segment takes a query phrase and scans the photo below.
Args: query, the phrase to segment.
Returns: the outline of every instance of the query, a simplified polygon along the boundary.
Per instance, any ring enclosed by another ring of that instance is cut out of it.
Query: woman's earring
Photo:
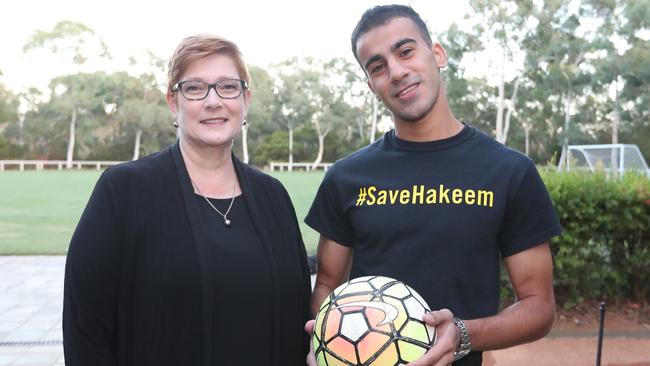
[[[177,128],[179,127],[179,125],[177,121],[174,121],[173,124],[174,127]]]

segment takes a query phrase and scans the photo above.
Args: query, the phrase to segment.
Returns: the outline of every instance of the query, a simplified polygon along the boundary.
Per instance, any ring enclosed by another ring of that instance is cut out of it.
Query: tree
[[[38,49],[48,49],[54,54],[71,55],[71,61],[76,65],[81,65],[86,63],[90,57],[111,58],[105,44],[101,38],[97,36],[91,28],[81,23],[65,20],[56,24],[52,31],[47,32],[38,30],[33,33],[23,47],[23,51],[27,52]],[[56,94],[55,89],[61,90],[71,88],[71,92],[67,94],[60,100],[62,108],[70,113],[68,146],[66,156],[66,166],[69,170],[72,166],[72,160],[74,151],[76,134],[77,116],[84,102],[73,100],[73,96],[85,99],[96,97],[96,95],[90,96],[83,95],[85,86],[75,82],[82,81],[76,78],[61,77],[53,80],[54,87],[50,89]]]
[[[304,73],[309,73],[301,67],[297,58],[294,58],[273,66],[276,74],[276,88],[274,94],[276,98],[274,113],[274,119],[287,128],[289,149],[288,155],[289,167],[290,172],[293,167],[293,145],[294,141],[293,136],[295,130],[298,126],[303,125],[310,121],[315,111],[313,109],[308,96],[303,90]]]
[[[71,61],[76,65],[81,65],[87,62],[90,57],[98,57],[110,59],[110,54],[106,45],[102,39],[96,35],[94,31],[89,27],[82,23],[66,20],[57,23],[51,31],[47,31],[35,30],[23,47],[23,52],[27,52],[42,49],[47,49],[52,53],[61,55]]]
[[[164,125],[159,122],[164,121],[169,114],[165,102],[165,97],[155,85],[149,75],[144,74],[137,78],[123,72],[112,75],[111,79],[114,95],[111,100],[114,105],[114,120],[118,127],[120,136],[129,137],[133,140],[131,159],[137,161],[142,151],[142,139],[145,132],[154,140],[157,134]],[[156,151],[159,146],[155,146]],[[150,153],[152,149],[147,149]]]
[[[316,69],[306,75],[305,92],[308,93],[314,112],[312,116],[312,122],[318,137],[318,151],[315,159],[313,162],[314,168],[322,162],[325,144],[325,139],[331,131],[345,125],[347,121],[354,118],[352,109],[347,103],[345,98],[349,90],[348,86],[350,82],[354,81],[355,72],[351,71],[354,66],[343,59],[337,58],[321,64],[315,62]]]
[[[242,129],[241,149],[244,162],[248,163],[251,162],[248,141],[253,140],[257,146],[265,136],[269,136],[278,126],[273,125],[273,111],[274,107],[273,80],[266,70],[257,66],[250,66],[249,71],[251,78],[251,82],[250,89],[252,94],[252,98],[247,117],[247,123]],[[261,164],[262,161],[254,156],[252,160]]]
[[[444,76],[447,96],[452,110],[457,118],[469,122],[487,133],[493,133],[494,129],[492,122],[497,114],[494,104],[491,100],[493,92],[486,79],[467,75],[466,65],[471,64],[463,61],[467,56],[476,54],[481,48],[480,36],[473,32],[464,31],[456,24],[451,24],[447,31],[437,37],[441,41],[447,52],[448,60],[447,67],[441,70]]]
[[[48,129],[53,129],[47,139],[66,134],[57,131],[67,118],[67,135],[66,166],[71,169],[77,138],[81,139],[81,149],[85,149],[87,155],[92,138],[88,132],[92,130],[102,122],[106,122],[107,108],[113,101],[108,98],[110,85],[109,76],[101,71],[93,73],[83,73],[64,76],[53,79],[50,84],[50,100],[42,104],[35,113],[30,115],[30,119],[26,118],[26,123],[32,124],[37,121],[46,124]],[[48,119],[42,119],[43,114],[48,115]],[[42,118],[35,118],[40,114]],[[81,127],[82,133],[77,130]]]
[[[147,131],[152,139],[160,132],[160,121],[167,119],[168,113],[164,94],[159,90],[163,89],[162,75],[164,70],[165,64],[163,60],[155,55],[150,50],[146,50],[140,55],[130,57],[130,66],[135,69],[139,66],[140,70],[133,72],[140,75],[136,79],[125,73],[118,73],[113,75],[113,81],[117,83],[114,88],[122,91],[121,103],[116,101],[117,118],[122,130],[133,136],[133,153],[131,159],[136,160],[140,157],[143,133]],[[151,146],[157,151],[159,146]]]
[[[537,14],[538,24],[535,31],[523,40],[528,51],[526,59],[528,75],[534,83],[536,88],[541,88],[547,92],[542,102],[554,104],[551,110],[554,114],[563,115],[564,122],[562,127],[555,127],[562,135],[562,150],[565,155],[571,135],[571,118],[577,108],[577,102],[585,102],[581,97],[583,91],[590,81],[589,62],[588,55],[596,50],[596,44],[583,37],[579,15],[583,8],[582,3],[574,8],[572,2],[547,1]],[[555,121],[555,117],[550,120]]]
[[[0,125],[7,123],[16,121],[18,118],[18,98],[13,92],[8,89],[2,84],[0,84]]]
[[[341,58],[330,61],[333,65],[338,64],[338,70],[333,71],[339,74],[343,83],[339,85],[343,98],[347,105],[353,109],[353,113],[348,118],[352,119],[343,125],[344,129],[339,129],[342,133],[339,137],[343,138],[347,145],[355,150],[361,146],[374,142],[378,134],[378,123],[381,117],[391,115],[375,94],[369,89],[365,73],[361,71],[358,65],[349,62]]]
[[[326,138],[333,131],[340,130],[356,118],[355,111],[349,103],[355,95],[351,84],[358,80],[354,65],[343,59],[337,58],[326,61],[322,61],[310,58],[306,58],[301,60],[295,59],[290,60],[281,65],[279,76],[281,86],[278,90],[278,100],[281,107],[281,116],[286,121],[294,121],[299,120],[303,124],[310,123],[317,136],[318,149],[312,164],[316,165],[323,161]],[[290,165],[293,160],[293,132],[296,128],[292,127],[289,131],[290,145]]]
[[[473,0],[469,2],[475,13],[473,18],[481,20],[475,26],[475,31],[485,39],[487,35],[488,41],[481,43],[492,49],[491,44],[494,43],[499,50],[501,58],[499,66],[499,77],[496,120],[495,125],[497,140],[506,144],[510,127],[510,121],[515,107],[520,85],[524,71],[517,60],[519,55],[526,51],[521,49],[521,41],[531,33],[532,18],[534,5],[531,1],[521,1]],[[516,72],[511,81],[512,86],[510,98],[506,99],[506,72],[512,73]]]
[[[11,150],[11,143],[4,137],[11,133],[11,127],[18,125],[18,97],[5,87],[4,85],[0,84],[0,157],[9,155]]]

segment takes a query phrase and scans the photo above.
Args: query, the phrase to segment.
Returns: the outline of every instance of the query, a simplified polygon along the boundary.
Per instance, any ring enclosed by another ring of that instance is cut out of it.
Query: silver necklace
[[[223,217],[225,227],[231,227],[231,221],[227,217],[233,205],[235,196],[235,191],[236,181],[233,182],[233,187],[231,200],[229,205],[225,213],[223,213],[215,207],[212,203],[206,196],[202,194],[197,185],[190,179],[193,186],[196,190],[199,195],[202,196],[212,209],[214,209],[219,215]]]

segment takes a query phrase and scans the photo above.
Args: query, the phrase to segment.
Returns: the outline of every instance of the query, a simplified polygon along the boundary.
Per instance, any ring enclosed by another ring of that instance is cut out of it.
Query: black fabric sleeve
[[[526,159],[526,164],[518,181],[513,182],[513,187],[506,204],[506,212],[498,236],[499,247],[502,257],[507,257],[547,241],[561,233],[562,229],[547,190],[535,166],[532,161]]]
[[[350,247],[353,245],[353,232],[347,214],[342,205],[342,198],[339,193],[339,188],[335,179],[336,166],[333,166],[326,174],[320,186],[310,209],[305,219],[305,223],[324,236],[342,245]]]
[[[114,206],[115,198],[109,186],[106,171],[99,179],[72,237],[67,256],[65,269],[63,319],[64,354],[66,366],[110,366],[117,365],[116,352],[117,305],[120,263],[120,236],[116,210]]]

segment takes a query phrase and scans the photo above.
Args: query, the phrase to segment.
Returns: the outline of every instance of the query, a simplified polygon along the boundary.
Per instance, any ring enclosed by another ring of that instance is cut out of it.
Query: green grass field
[[[96,171],[0,171],[0,255],[17,254],[25,255],[48,254],[65,254],[70,238],[100,173]],[[323,172],[274,172],[274,176],[281,180],[289,192],[295,207],[308,254],[315,253],[318,238],[318,234],[305,225],[303,221],[323,176]]]

